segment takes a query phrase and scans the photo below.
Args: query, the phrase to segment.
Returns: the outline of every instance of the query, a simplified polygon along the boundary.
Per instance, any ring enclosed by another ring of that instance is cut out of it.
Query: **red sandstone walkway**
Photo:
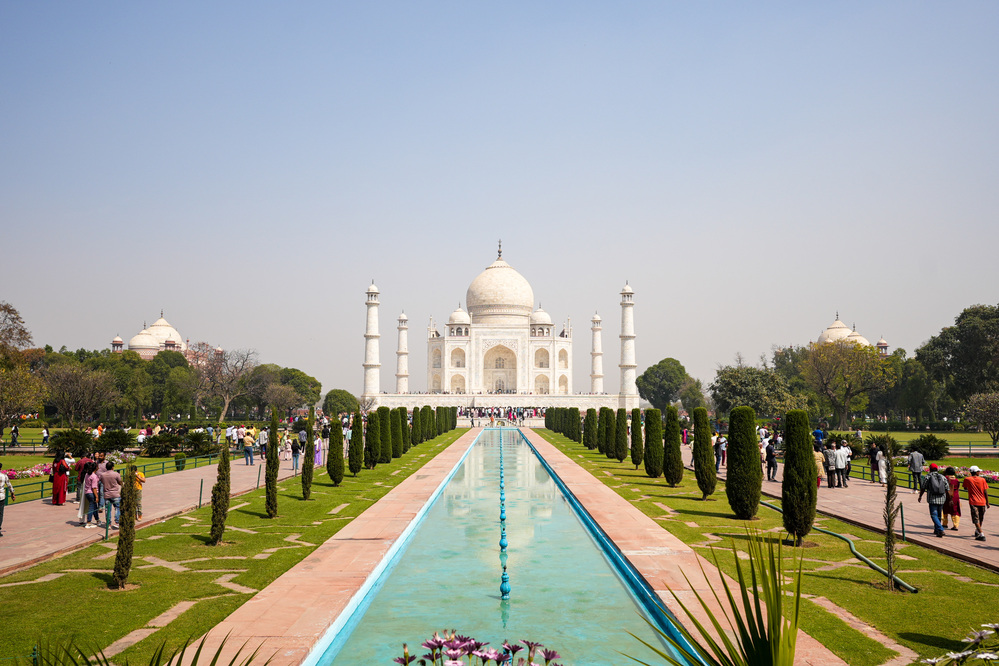
[[[944,538],[933,537],[933,528],[925,498],[921,503],[917,502],[918,495],[900,485],[897,490],[897,496],[904,509],[906,540],[999,572],[999,515],[994,507],[986,511],[984,529],[987,539],[984,543],[974,540],[974,527],[970,519],[970,511],[966,501],[962,501],[963,515],[959,531],[947,531]],[[846,488],[827,488],[824,481],[818,493],[817,510],[822,513],[882,533],[884,529],[883,513],[885,496],[884,489],[880,484],[853,477]],[[783,465],[778,464],[777,482],[763,481],[763,494],[777,499],[781,498],[781,484]],[[692,450],[681,446],[685,464],[690,465]],[[901,535],[902,519],[902,514],[896,522],[896,533]],[[718,474],[719,478],[725,479],[726,468],[722,467]]]
[[[86,529],[79,526],[77,515],[79,505],[68,502],[61,506],[52,506],[50,497],[45,499],[12,504],[6,507],[3,525],[3,535],[0,539],[0,574],[80,548],[103,539],[105,529]],[[217,477],[217,465],[210,465],[148,478],[143,488],[143,519],[138,525],[147,525],[192,509],[197,508],[202,481],[204,485],[203,505],[210,503],[211,489]],[[241,458],[232,461],[231,485],[233,496],[253,490],[264,465],[258,460],[256,466],[245,466]],[[280,479],[292,476],[291,461],[281,461]],[[263,486],[263,471],[259,482]]]

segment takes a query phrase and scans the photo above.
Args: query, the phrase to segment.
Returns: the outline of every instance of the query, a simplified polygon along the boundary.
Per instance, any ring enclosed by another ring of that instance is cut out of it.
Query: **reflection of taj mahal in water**
[[[604,406],[632,408],[637,406],[633,289],[626,284],[621,293],[620,363],[621,385],[619,395],[604,394],[602,338],[602,320],[596,313],[591,320],[592,345],[591,350],[590,394],[573,394],[572,320],[557,330],[550,316],[540,306],[535,310],[534,292],[529,282],[503,259],[501,246],[498,258],[473,280],[466,291],[465,310],[459,305],[442,328],[430,319],[427,342],[427,394],[409,393],[408,344],[408,318],[402,313],[397,322],[398,334],[396,392],[383,394],[380,389],[379,331],[378,314],[380,292],[373,283],[366,292],[367,324],[365,336],[364,388],[362,396],[380,406],[452,405],[484,407],[551,406],[588,408]]]

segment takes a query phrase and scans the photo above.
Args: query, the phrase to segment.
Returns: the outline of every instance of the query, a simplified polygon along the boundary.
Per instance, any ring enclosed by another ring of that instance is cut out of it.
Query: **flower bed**
[[[53,463],[49,462],[35,465],[31,467],[16,469],[10,469],[4,468],[2,472],[12,480],[43,477],[48,477],[52,472]],[[105,459],[110,462],[113,462],[117,467],[123,464],[134,462],[137,458],[136,454],[116,451],[108,454]]]

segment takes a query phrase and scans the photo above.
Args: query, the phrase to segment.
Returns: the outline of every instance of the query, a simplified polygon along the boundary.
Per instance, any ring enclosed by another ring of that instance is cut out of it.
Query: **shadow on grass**
[[[900,632],[898,635],[900,639],[937,648],[942,652],[947,651],[959,652],[968,646],[960,641],[939,636],[910,632]]]
[[[113,580],[112,571],[105,572],[107,573],[102,572],[98,573],[98,572],[91,573],[92,577],[105,583],[109,587],[113,585]]]
[[[254,517],[265,519],[270,519],[269,515],[265,512],[253,511],[245,509],[240,509],[236,511],[238,513]]]

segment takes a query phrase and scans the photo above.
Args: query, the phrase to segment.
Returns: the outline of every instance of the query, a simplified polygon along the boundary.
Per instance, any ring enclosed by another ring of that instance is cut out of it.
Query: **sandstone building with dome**
[[[364,384],[362,399],[390,407],[417,405],[483,407],[551,406],[588,408],[601,406],[637,408],[634,318],[634,291],[626,284],[621,293],[620,369],[621,383],[619,394],[605,394],[603,381],[602,320],[596,313],[591,320],[591,342],[590,393],[573,394],[573,329],[570,320],[558,327],[541,305],[535,306],[535,294],[529,282],[502,258],[501,246],[496,260],[472,281],[465,294],[465,309],[459,304],[443,326],[431,318],[427,331],[427,394],[412,394],[409,389],[409,321],[404,312],[397,319],[396,381],[394,393],[382,392],[380,382],[379,290],[373,283],[366,291],[367,321],[365,336]]]

